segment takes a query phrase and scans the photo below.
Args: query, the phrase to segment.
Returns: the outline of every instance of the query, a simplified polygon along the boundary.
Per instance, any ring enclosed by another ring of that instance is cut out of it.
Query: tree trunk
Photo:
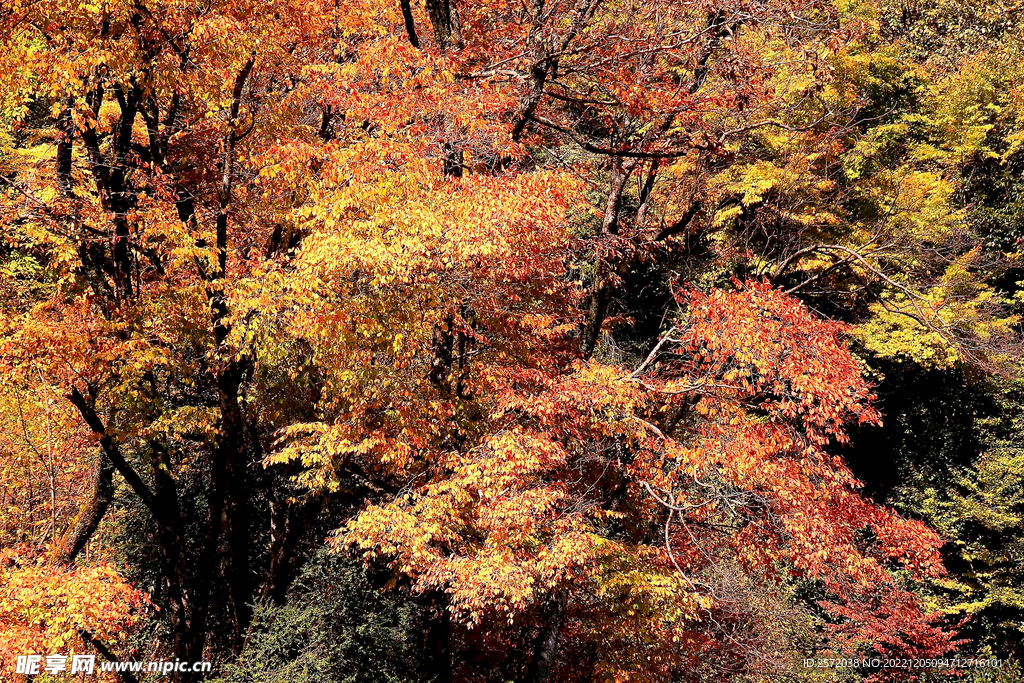
[[[225,459],[226,475],[225,507],[226,557],[227,579],[232,607],[235,632],[235,646],[240,646],[243,634],[251,620],[251,606],[253,586],[249,558],[250,505],[249,497],[251,477],[249,471],[245,436],[246,430],[239,400],[239,393],[242,370],[233,363],[218,376],[222,420],[221,429],[220,457]]]
[[[408,38],[411,45],[415,48],[419,49],[420,45],[416,31],[415,24],[412,12],[410,0],[400,0],[400,5]]]
[[[534,645],[533,655],[525,679],[525,683],[549,683],[552,673],[557,652],[557,642],[565,617],[567,598],[562,592],[551,598],[541,611],[541,628]]]
[[[453,18],[450,0],[425,0],[426,9],[433,28],[436,42],[441,53],[444,54],[450,46],[453,32]]]
[[[451,626],[447,595],[441,591],[433,591],[423,597],[428,610],[428,619],[423,635],[423,664],[422,679],[431,683],[449,683],[453,682],[452,661],[450,642]]]
[[[71,564],[84,548],[99,525],[115,495],[113,482],[114,466],[105,453],[100,452],[93,475],[93,492],[90,498],[81,509],[74,525],[63,537],[52,555],[53,560],[60,564]]]
[[[319,497],[315,500],[293,505],[284,500],[278,500],[271,503],[270,517],[271,529],[270,564],[267,578],[262,594],[278,605],[284,605],[288,589],[296,575],[299,562],[296,557],[300,542],[315,520],[324,510],[325,498]]]
[[[72,159],[74,126],[71,113],[71,105],[67,104],[61,110],[56,122],[56,127],[59,133],[56,154],[56,170],[58,186],[63,196],[70,197],[72,193]]]
[[[595,256],[594,277],[591,292],[586,325],[581,340],[581,353],[584,358],[589,358],[595,350],[613,291],[613,271],[599,251]],[[602,226],[602,237],[618,234],[623,194],[626,184],[638,162],[636,158],[624,160],[613,157],[611,161],[611,179]]]

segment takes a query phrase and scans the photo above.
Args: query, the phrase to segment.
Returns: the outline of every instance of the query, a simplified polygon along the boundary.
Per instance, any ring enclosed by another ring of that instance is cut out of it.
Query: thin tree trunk
[[[400,0],[400,4],[406,30],[409,41],[413,47],[418,49],[420,47],[412,11],[410,0]]]
[[[89,499],[82,507],[73,526],[63,537],[57,545],[52,557],[53,561],[60,564],[71,564],[84,548],[98,527],[113,499],[114,493],[113,476],[115,467],[105,453],[101,452],[93,472],[93,491]]]
[[[272,501],[270,514],[271,530],[270,565],[267,573],[268,577],[263,590],[263,595],[268,597],[276,604],[280,605],[284,604],[288,590],[296,574],[299,562],[296,557],[300,542],[316,518],[324,509],[325,498],[319,497],[315,500],[293,505],[284,500]]]
[[[65,105],[61,110],[57,119],[56,126],[59,134],[56,153],[56,170],[58,186],[62,194],[68,198],[72,193],[72,161],[74,126],[71,113],[71,105]]]
[[[595,257],[594,277],[591,292],[586,325],[581,340],[581,353],[584,358],[589,358],[595,350],[613,291],[613,271],[599,252]],[[624,160],[612,157],[611,162],[611,179],[602,226],[602,236],[618,235],[623,193],[626,185],[638,162],[636,158]]]

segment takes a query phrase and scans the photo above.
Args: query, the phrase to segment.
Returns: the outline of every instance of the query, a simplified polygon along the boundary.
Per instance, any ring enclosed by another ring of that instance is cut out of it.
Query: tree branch
[[[76,387],[73,387],[67,397],[77,409],[94,434],[100,437],[100,446],[105,454],[146,506],[157,518],[161,517],[159,510],[152,492],[146,484],[125,459],[118,445],[108,434],[91,401],[88,401]]]

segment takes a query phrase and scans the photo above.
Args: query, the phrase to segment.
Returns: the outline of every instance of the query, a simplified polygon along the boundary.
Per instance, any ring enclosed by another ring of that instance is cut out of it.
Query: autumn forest
[[[1024,7],[1009,0],[1,0],[0,38],[0,680],[216,683],[844,683],[889,681],[1019,683],[1024,676]],[[207,671],[115,669],[112,663],[208,662]]]

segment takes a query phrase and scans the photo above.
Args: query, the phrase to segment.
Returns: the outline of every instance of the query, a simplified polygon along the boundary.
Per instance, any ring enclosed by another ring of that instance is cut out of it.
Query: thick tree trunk
[[[552,673],[557,652],[558,637],[565,618],[567,599],[565,595],[560,593],[552,597],[541,611],[541,627],[534,645],[532,658],[525,679],[525,683],[549,683]]]
[[[451,624],[447,595],[439,590],[424,595],[422,601],[428,609],[428,620],[423,633],[423,680],[429,683],[451,683],[453,679],[451,645],[450,647]]]
[[[158,530],[157,542],[163,556],[169,604],[169,618],[173,631],[175,655],[180,657],[188,651],[189,619],[191,610],[190,591],[190,574],[183,555],[184,544],[181,515],[178,502],[177,481],[173,478],[169,453],[159,444],[152,444],[151,454],[153,485],[153,494],[156,506],[161,510],[161,517],[157,520]]]
[[[453,15],[450,0],[425,0],[426,9],[433,28],[436,43],[442,54],[446,52],[452,41],[453,31]]]
[[[225,562],[235,633],[235,646],[240,646],[243,634],[251,620],[251,607],[253,583],[250,573],[249,553],[250,507],[249,497],[251,481],[245,436],[246,432],[244,419],[239,402],[239,393],[242,369],[233,363],[218,376],[222,420],[219,450],[226,470],[225,511],[225,531],[227,535]]]
[[[210,611],[211,593],[217,567],[217,559],[220,553],[220,541],[225,523],[225,493],[227,486],[227,474],[226,459],[219,451],[214,453],[208,495],[208,512],[206,532],[197,560],[192,582],[192,598],[186,637],[179,643],[175,643],[175,658],[182,660],[201,661],[207,638],[207,617]],[[174,673],[171,680],[175,683],[188,683],[199,678],[189,673]]]

